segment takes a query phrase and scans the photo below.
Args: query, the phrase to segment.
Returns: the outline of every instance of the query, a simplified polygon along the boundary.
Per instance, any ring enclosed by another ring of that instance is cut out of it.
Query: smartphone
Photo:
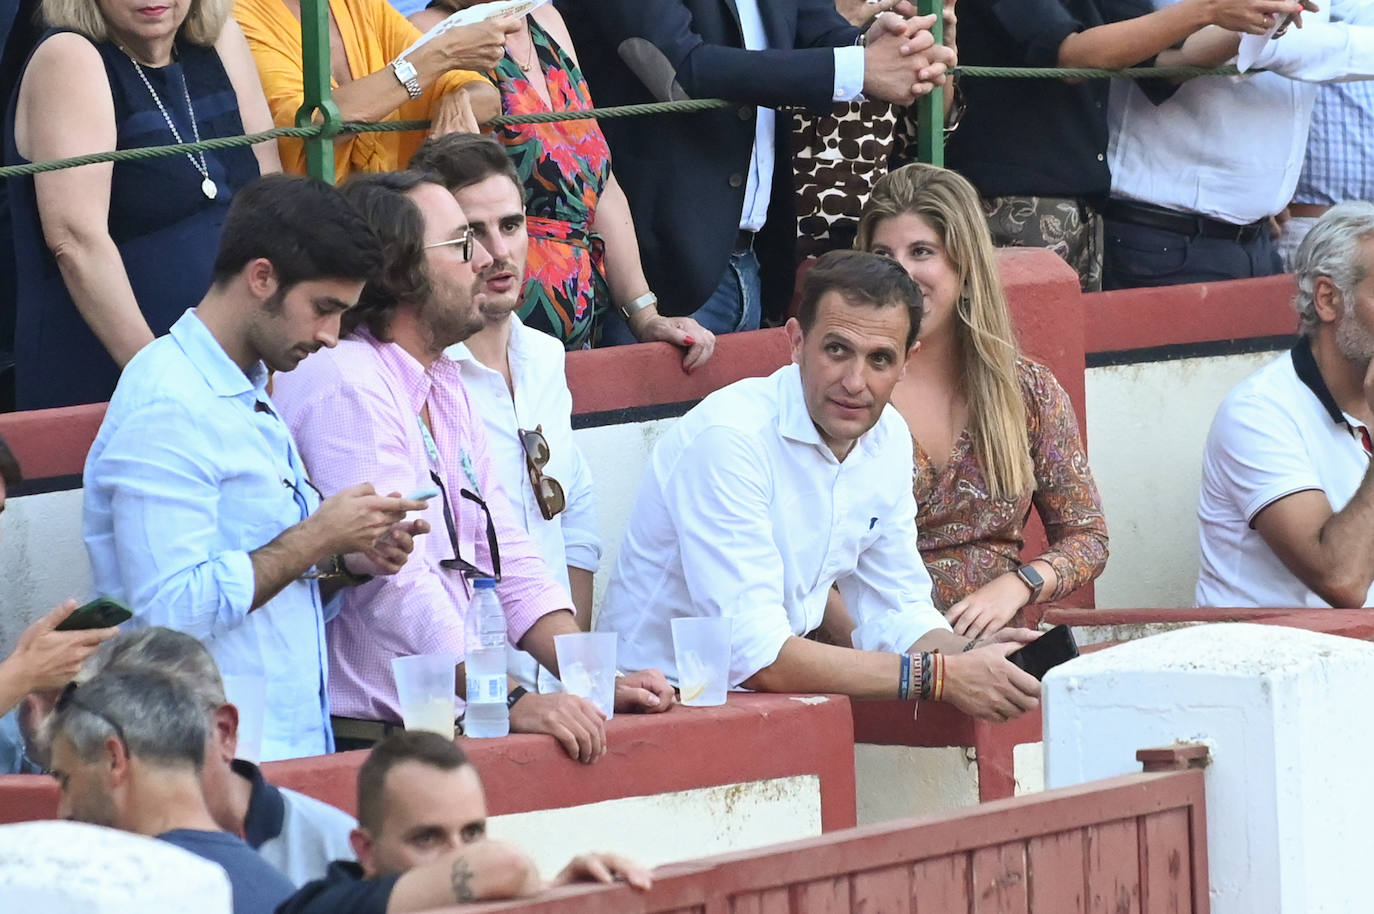
[[[133,612],[114,598],[100,597],[77,608],[64,620],[54,628],[58,631],[72,631],[105,628],[116,626],[132,618]]]
[[[427,501],[439,495],[441,491],[436,487],[429,487],[417,491],[411,494],[404,496],[405,499],[412,500]]]
[[[1041,637],[1010,654],[1007,659],[1015,665],[1039,680],[1052,668],[1078,656],[1079,651],[1070,628],[1064,625],[1059,625],[1045,633]]]

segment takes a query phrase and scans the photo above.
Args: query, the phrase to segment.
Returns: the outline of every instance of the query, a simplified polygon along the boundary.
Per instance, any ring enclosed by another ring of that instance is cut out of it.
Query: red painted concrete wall
[[[854,826],[856,819],[853,726],[848,698],[832,695],[824,703],[808,704],[780,695],[732,694],[725,706],[713,708],[678,708],[661,715],[617,715],[607,723],[608,754],[591,767],[570,760],[550,735],[514,735],[496,740],[459,739],[484,781],[490,814],[496,815],[568,807],[622,798],[812,774],[819,777],[822,829],[828,831]],[[263,766],[268,779],[356,814],[356,774],[366,755],[364,751],[270,763]],[[54,817],[58,793],[55,780],[46,776],[0,776],[0,824]]]

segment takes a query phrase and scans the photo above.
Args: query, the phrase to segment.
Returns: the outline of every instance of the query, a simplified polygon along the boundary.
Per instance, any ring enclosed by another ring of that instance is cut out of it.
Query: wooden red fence
[[[530,901],[457,907],[465,914],[523,911],[527,914],[908,914],[1205,914],[1209,911],[1203,771],[1194,769],[1133,775],[987,804],[956,814],[846,830],[817,838],[659,868],[652,890],[643,894],[624,886],[571,886]]]

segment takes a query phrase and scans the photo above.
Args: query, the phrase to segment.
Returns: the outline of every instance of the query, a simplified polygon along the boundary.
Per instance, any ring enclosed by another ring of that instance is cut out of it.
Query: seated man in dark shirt
[[[578,881],[610,882],[619,879],[644,890],[650,886],[648,871],[612,854],[576,856],[547,887],[530,859],[514,846],[486,838],[486,802],[478,774],[455,743],[431,732],[409,731],[394,734],[376,745],[358,773],[358,828],[350,836],[358,862],[334,862],[326,878],[307,885],[278,909],[278,914],[395,914],[424,911],[458,903],[532,896],[546,888]]]
[[[148,670],[110,670],[64,692],[51,721],[52,771],[61,788],[58,816],[162,839],[223,866],[232,888],[234,914],[260,914],[271,911],[294,891],[294,885],[239,838],[220,830],[206,804],[201,781],[207,738],[206,711],[183,682]]]

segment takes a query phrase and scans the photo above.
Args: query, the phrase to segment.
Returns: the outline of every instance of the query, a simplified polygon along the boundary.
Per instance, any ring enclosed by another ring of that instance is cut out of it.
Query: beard
[[[1374,357],[1374,334],[1351,313],[1351,308],[1347,307],[1346,311],[1335,330],[1335,341],[1338,349],[1344,357],[1352,362],[1367,365]]]
[[[451,281],[432,277],[431,295],[421,310],[421,321],[435,351],[440,351],[454,344],[465,340],[482,329],[485,323],[479,307],[484,297],[480,292],[485,284],[479,280],[475,280],[470,288],[465,289]]]

